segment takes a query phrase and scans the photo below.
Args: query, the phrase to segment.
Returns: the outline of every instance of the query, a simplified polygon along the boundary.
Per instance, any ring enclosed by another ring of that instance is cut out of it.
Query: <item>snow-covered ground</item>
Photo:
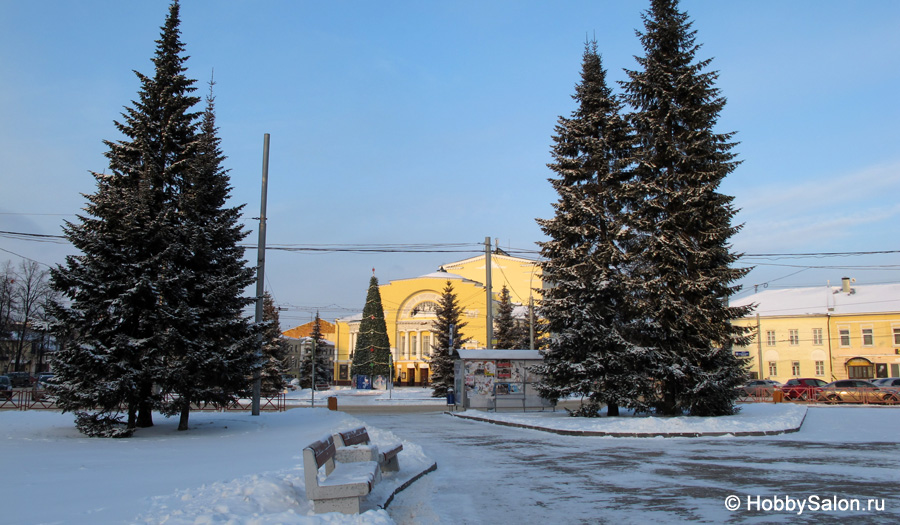
[[[388,510],[377,508],[406,480],[429,467],[433,461],[418,443],[404,441],[398,475],[387,475],[365,503],[366,512],[355,517],[335,514],[315,515],[305,495],[302,467],[302,447],[326,434],[360,425],[361,421],[345,413],[319,408],[328,395],[338,395],[339,406],[429,404],[442,411],[444,400],[430,398],[430,389],[400,388],[388,394],[337,390],[316,394],[316,407],[264,414],[198,412],[191,415],[192,431],[177,432],[177,420],[155,416],[156,427],[139,430],[133,438],[116,440],[84,438],[75,430],[72,415],[37,411],[0,411],[0,466],[0,509],[5,523],[158,523],[181,524],[245,523],[258,524],[291,523],[394,523]],[[615,432],[704,432],[769,430],[796,427],[807,411],[802,406],[762,404],[745,406],[740,415],[729,418],[663,418],[629,417],[581,421],[557,412],[474,414],[533,426]],[[889,444],[895,452],[900,432],[900,409],[869,407],[816,407],[816,418],[807,417],[802,431],[784,436],[746,439]],[[415,496],[437,516],[453,516],[452,503],[426,491],[409,489],[396,498]],[[465,477],[462,466],[445,461],[427,477]],[[696,447],[697,439],[677,438],[662,440],[671,454],[684,447],[686,453]],[[376,443],[402,441],[392,432],[369,425],[369,432]],[[437,415],[446,419],[463,434],[473,422]],[[309,391],[291,393],[291,404],[309,403]],[[583,440],[585,454],[594,449],[599,438],[569,438]],[[492,457],[491,446],[474,453]],[[409,508],[409,501],[396,505],[398,512]],[[622,442],[658,442],[663,438]],[[573,499],[570,505],[592,504]],[[707,441],[736,438],[699,438]],[[528,500],[529,493],[515,495]],[[893,474],[895,486],[900,475]]]

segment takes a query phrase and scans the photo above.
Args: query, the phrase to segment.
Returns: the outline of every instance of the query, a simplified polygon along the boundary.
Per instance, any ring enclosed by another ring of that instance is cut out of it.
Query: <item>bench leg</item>
[[[395,455],[389,459],[387,459],[382,463],[381,468],[382,472],[395,471],[399,471],[399,463],[398,456]]]
[[[319,513],[338,512],[346,514],[360,514],[360,498],[357,496],[352,497],[314,500],[314,509],[315,513]]]

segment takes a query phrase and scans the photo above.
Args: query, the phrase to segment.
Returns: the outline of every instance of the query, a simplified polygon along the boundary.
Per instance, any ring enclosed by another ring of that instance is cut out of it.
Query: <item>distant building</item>
[[[430,375],[429,364],[434,338],[433,327],[436,309],[447,282],[452,282],[454,291],[463,310],[463,319],[467,324],[461,331],[471,341],[464,346],[470,349],[487,348],[487,295],[486,291],[487,269],[484,255],[442,265],[438,271],[417,277],[395,280],[379,286],[383,305],[394,367],[394,383],[402,385],[427,385]],[[491,256],[491,301],[492,315],[496,316],[497,300],[504,284],[509,290],[512,302],[524,306],[515,311],[524,317],[525,307],[531,299],[538,300],[542,283],[540,269],[536,261],[494,252]],[[335,335],[337,346],[335,378],[338,384],[350,384],[350,375],[351,353],[355,348],[361,313],[336,320]]]
[[[733,322],[738,325],[751,327],[756,337],[749,346],[734,348],[735,354],[748,361],[752,377],[773,379],[781,382],[798,377],[816,377],[828,381],[851,378],[868,379],[883,377],[900,377],[900,284],[870,285],[857,285],[848,278],[843,278],[842,285],[768,290],[731,301],[732,306],[757,305],[753,315]]]
[[[284,365],[285,364],[286,373],[295,378],[300,378],[300,366],[304,358],[313,351],[313,343],[314,341],[312,337],[300,337],[300,338],[285,336],[284,338],[287,348]],[[334,368],[335,347],[333,342],[321,339],[315,349],[317,356],[328,355],[329,368]]]

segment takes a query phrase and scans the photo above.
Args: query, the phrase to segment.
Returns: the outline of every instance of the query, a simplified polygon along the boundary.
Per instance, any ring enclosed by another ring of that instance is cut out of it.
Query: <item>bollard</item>
[[[332,396],[327,398],[327,403],[328,409],[332,411],[336,411],[338,409],[337,404],[337,400],[336,396]]]

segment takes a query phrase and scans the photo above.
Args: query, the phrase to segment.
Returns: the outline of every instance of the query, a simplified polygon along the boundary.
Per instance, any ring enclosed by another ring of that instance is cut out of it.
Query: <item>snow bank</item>
[[[484,412],[469,410],[455,415],[498,423],[550,430],[562,433],[618,437],[649,437],[662,436],[685,437],[704,435],[755,435],[794,432],[801,426],[807,411],[807,406],[787,404],[753,404],[743,405],[740,412],[734,416],[712,417],[665,417],[626,415],[618,417],[584,418],[569,417],[565,411],[516,413],[510,412]]]
[[[363,500],[363,514],[351,516],[334,513],[315,515],[310,501],[306,498],[302,466],[302,448],[322,435],[363,425],[361,421],[340,412],[308,408],[252,416],[248,413],[192,413],[190,431],[177,432],[178,418],[167,419],[155,414],[155,427],[138,430],[133,438],[124,439],[85,438],[76,431],[71,413],[0,411],[0,461],[9,475],[0,477],[0,493],[4,493],[3,518],[8,523],[124,523],[208,524],[221,523],[262,524],[286,523],[297,524],[345,523],[364,524],[393,523],[386,510],[380,509],[398,488],[433,465],[419,445],[400,440],[391,432],[367,426],[374,444],[403,442],[404,449],[399,454],[400,471],[386,473],[370,495]],[[37,505],[34,494],[52,495],[53,505]]]

